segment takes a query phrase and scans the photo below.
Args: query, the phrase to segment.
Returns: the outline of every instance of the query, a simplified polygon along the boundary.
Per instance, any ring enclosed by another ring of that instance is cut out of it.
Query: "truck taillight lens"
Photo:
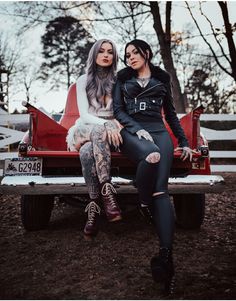
[[[26,155],[27,153],[28,144],[26,143],[20,143],[18,147],[18,151],[20,155]]]
[[[209,155],[209,150],[208,146],[206,146],[202,145],[201,147],[200,145],[200,149],[202,157],[208,157]]]

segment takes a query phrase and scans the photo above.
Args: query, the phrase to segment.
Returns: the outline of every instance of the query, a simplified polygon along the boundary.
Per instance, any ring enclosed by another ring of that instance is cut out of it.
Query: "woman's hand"
[[[146,130],[142,129],[136,132],[136,133],[139,139],[143,138],[152,142],[154,142],[152,137]]]
[[[180,160],[181,158],[184,162],[188,157],[191,163],[192,160],[192,157],[193,153],[198,153],[194,150],[193,150],[190,148],[186,146],[184,147],[178,147],[174,150],[177,151],[182,151],[182,153],[180,157]]]
[[[108,140],[108,141],[110,145],[113,144],[114,146],[114,147],[118,148],[123,142],[122,136],[120,135],[120,131],[122,127],[118,121],[114,119],[115,120],[111,120],[105,123],[105,127],[107,132]]]

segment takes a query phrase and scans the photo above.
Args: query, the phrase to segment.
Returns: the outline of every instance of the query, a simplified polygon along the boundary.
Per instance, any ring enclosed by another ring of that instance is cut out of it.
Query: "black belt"
[[[143,98],[137,99],[139,98],[135,98],[131,99],[126,99],[126,107],[127,111],[129,114],[133,114],[142,111],[151,111],[160,112],[161,110],[162,102],[163,102],[162,98]]]

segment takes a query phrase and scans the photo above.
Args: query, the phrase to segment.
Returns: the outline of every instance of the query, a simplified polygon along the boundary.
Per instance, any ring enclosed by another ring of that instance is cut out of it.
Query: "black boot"
[[[168,248],[160,248],[159,253],[159,255],[152,258],[151,260],[151,264],[152,276],[155,282],[164,284],[164,293],[167,294],[171,294],[173,293],[174,285],[174,267],[172,255],[172,250]]]
[[[138,206],[138,210],[146,222],[151,225],[154,225],[153,215],[152,213],[152,209],[150,205],[145,205],[139,204]]]

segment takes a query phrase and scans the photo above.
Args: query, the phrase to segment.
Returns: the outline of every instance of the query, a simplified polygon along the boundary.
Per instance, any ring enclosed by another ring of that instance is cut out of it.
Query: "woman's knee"
[[[153,152],[151,153],[147,156],[145,160],[149,163],[158,163],[160,160],[160,153],[158,152]]]
[[[105,128],[103,125],[98,125],[94,126],[94,127],[91,132],[91,140],[93,140],[100,139],[105,140],[107,135]]]
[[[79,151],[80,155],[80,157],[81,161],[85,160],[87,156],[88,157],[91,157],[93,154],[92,143],[90,142],[85,143],[83,146],[82,145]]]

